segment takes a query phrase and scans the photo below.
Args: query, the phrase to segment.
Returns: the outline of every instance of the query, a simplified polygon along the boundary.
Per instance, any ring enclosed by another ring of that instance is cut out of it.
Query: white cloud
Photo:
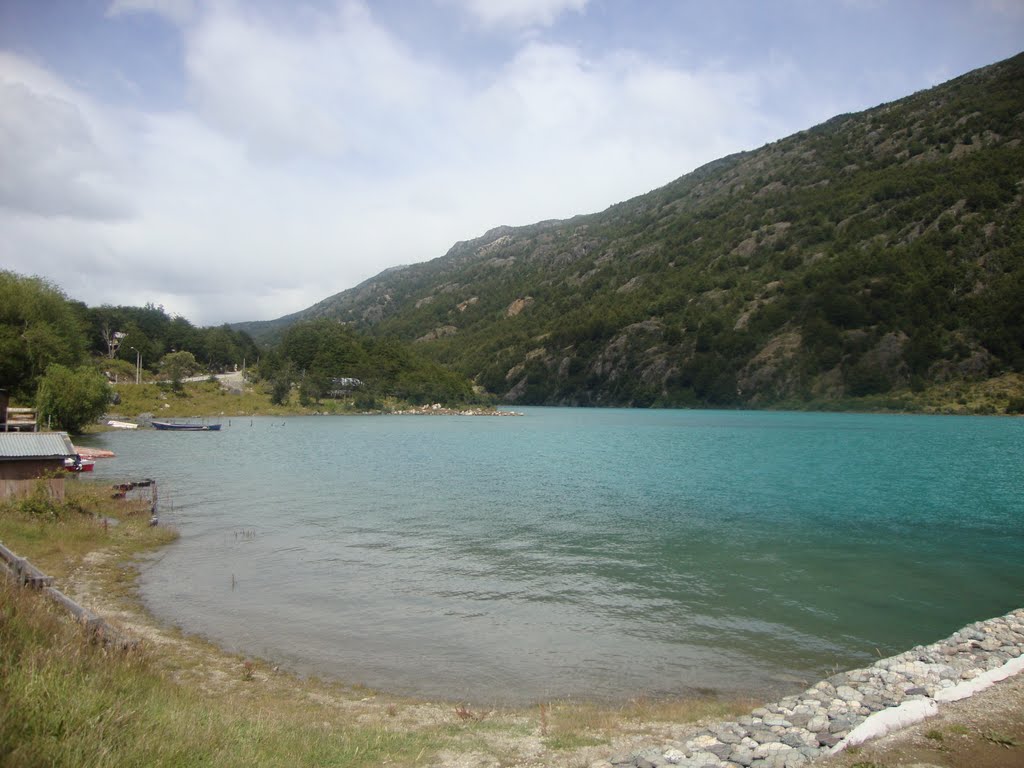
[[[425,62],[417,61],[373,21],[363,4],[344,2],[332,13],[310,12],[294,20],[290,29],[251,14],[215,10],[187,36],[186,64],[192,94],[202,116],[232,136],[243,138],[253,151],[275,156],[307,152],[328,157],[373,151],[412,115],[430,109],[432,97],[449,85],[444,75]]]
[[[552,25],[558,17],[567,12],[583,12],[589,0],[445,0],[450,4],[458,6],[473,17],[485,27],[500,27],[523,28],[536,26],[547,27]]]
[[[90,124],[90,109],[84,101],[76,103],[70,91],[44,70],[20,58],[0,53],[0,147],[0,206],[44,216],[68,216],[103,219],[125,216],[129,210],[128,202],[119,192],[113,175],[115,164],[98,141],[96,126]]]
[[[417,56],[377,23],[362,3],[341,3],[329,12],[309,11],[287,20],[269,20],[249,6],[209,5],[181,31],[191,105],[171,113],[129,112],[98,104],[59,79],[12,56],[0,64],[7,101],[0,103],[0,127],[28,148],[4,157],[3,177],[38,193],[20,196],[19,187],[1,187],[19,208],[0,211],[0,262],[17,271],[47,275],[89,304],[155,302],[200,323],[275,317],[298,310],[390,267],[437,257],[456,241],[476,236],[491,227],[590,212],[663,184],[701,163],[774,137],[785,129],[764,118],[763,94],[786,86],[784,71],[682,70],[624,50],[589,59],[570,46],[528,42],[506,64],[490,72],[463,72]],[[25,126],[43,126],[34,138]]]

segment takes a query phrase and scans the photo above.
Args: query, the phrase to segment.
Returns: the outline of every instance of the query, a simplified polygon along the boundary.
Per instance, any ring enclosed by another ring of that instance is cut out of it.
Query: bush
[[[59,364],[50,364],[40,382],[36,400],[41,420],[51,422],[53,426],[74,433],[80,433],[85,426],[94,421],[105,412],[111,391],[105,377],[88,366],[81,366],[73,370]]]

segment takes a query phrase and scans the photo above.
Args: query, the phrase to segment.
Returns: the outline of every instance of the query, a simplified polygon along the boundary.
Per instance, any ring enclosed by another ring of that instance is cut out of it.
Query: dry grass
[[[722,699],[712,696],[681,699],[658,699],[636,698],[619,707],[587,703],[574,702],[552,703],[540,709],[540,722],[548,724],[546,728],[552,736],[583,735],[608,738],[619,732],[654,733],[659,731],[659,725],[676,726],[711,721],[728,720],[748,713],[761,702],[751,699]]]

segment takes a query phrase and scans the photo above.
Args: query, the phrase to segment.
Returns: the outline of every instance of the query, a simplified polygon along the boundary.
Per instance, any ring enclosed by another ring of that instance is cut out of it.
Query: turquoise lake
[[[521,417],[376,416],[226,419],[220,433],[110,432],[88,440],[119,455],[96,463],[97,480],[158,479],[163,523],[177,526],[182,538],[142,565],[142,593],[147,606],[164,621],[299,672],[335,677],[390,692],[480,704],[515,705],[566,697],[621,701],[634,697],[687,695],[706,690],[772,695],[798,690],[826,675],[944,637],[965,624],[1024,606],[1024,419],[803,413],[527,408]]]

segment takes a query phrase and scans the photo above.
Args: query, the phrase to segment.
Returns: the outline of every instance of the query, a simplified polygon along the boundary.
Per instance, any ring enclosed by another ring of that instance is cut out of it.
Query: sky
[[[890,101],[1024,51],[1024,0],[262,0],[0,0],[0,269],[44,277],[89,306],[155,304],[198,325],[273,318],[300,310],[394,266],[430,260],[492,228],[595,212],[658,187],[720,156],[761,146],[833,117]]]

